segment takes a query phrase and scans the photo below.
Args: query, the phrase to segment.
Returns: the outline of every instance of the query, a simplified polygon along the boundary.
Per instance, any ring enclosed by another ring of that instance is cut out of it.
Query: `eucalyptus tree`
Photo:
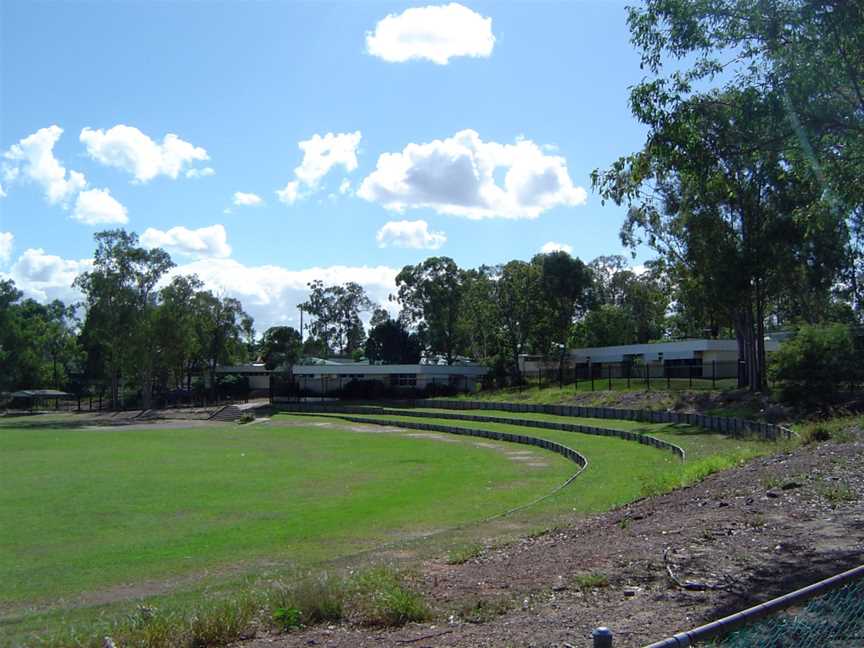
[[[156,359],[156,350],[152,343],[157,298],[156,289],[157,283],[174,264],[164,250],[139,247],[137,234],[118,229],[99,232],[94,236],[97,244],[91,269],[78,276],[73,283],[85,296],[86,322],[91,340],[100,347],[110,385],[110,398],[113,407],[118,404],[121,377],[130,382],[136,380],[142,391],[144,408],[150,407],[152,378]]]
[[[790,147],[792,125],[780,98],[747,88],[695,95],[660,117],[652,111],[652,98],[634,97],[634,112],[651,127],[644,149],[618,160],[607,171],[594,171],[593,183],[604,198],[628,206],[628,215],[621,233],[623,242],[635,247],[645,242],[674,264],[697,277],[732,318],[742,359],[747,363],[746,383],[756,391],[765,384],[764,326],[768,304],[784,289],[784,277],[794,267],[816,285],[828,285],[836,277],[845,252],[843,217],[826,199],[816,174],[794,162],[799,150]]]
[[[463,331],[460,326],[460,314],[464,293],[464,274],[453,260],[447,257],[430,257],[421,263],[404,267],[397,276],[398,299],[403,309],[400,317],[406,325],[416,326],[427,353],[434,355],[442,354],[450,365],[463,349]]]

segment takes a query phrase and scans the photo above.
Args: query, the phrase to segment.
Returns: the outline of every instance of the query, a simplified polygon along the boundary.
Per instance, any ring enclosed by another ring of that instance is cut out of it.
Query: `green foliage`
[[[464,564],[466,562],[483,554],[484,548],[483,544],[472,544],[452,549],[448,554],[447,559],[447,564],[454,565]]]
[[[589,573],[576,575],[573,579],[573,581],[578,588],[582,590],[588,590],[598,588],[605,588],[609,586],[609,580],[606,574],[598,572]]]
[[[302,352],[301,337],[299,332],[290,326],[276,326],[266,329],[259,344],[259,351],[268,369],[274,369],[278,367],[283,367],[288,369],[300,359]]]
[[[420,340],[417,334],[409,332],[400,321],[388,319],[371,329],[367,338],[365,348],[365,356],[371,363],[390,364],[415,364],[420,361],[421,347]]]
[[[459,618],[465,622],[478,624],[489,622],[510,612],[515,606],[514,600],[506,598],[500,597],[493,599],[479,599],[475,601],[462,604],[457,613]]]
[[[381,567],[361,572],[354,578],[352,585],[352,595],[353,605],[362,623],[372,626],[400,626],[410,622],[420,622],[430,617],[431,612],[423,597],[408,585],[404,574],[387,567]]]
[[[463,332],[460,326],[460,311],[464,293],[464,274],[450,257],[431,257],[416,265],[404,267],[396,277],[398,297],[403,309],[399,319],[407,324],[416,326],[425,351],[429,354],[443,356],[448,364],[452,364],[462,348]]]
[[[355,350],[362,347],[365,334],[360,317],[361,313],[373,310],[374,305],[360,285],[354,282],[348,282],[342,285],[325,286],[321,280],[315,280],[309,284],[310,292],[308,300],[299,306],[304,312],[314,319],[307,325],[309,334],[321,342],[328,353],[339,351],[342,355],[349,355]]]
[[[22,299],[23,295],[11,280],[0,280],[0,365],[3,369],[0,373],[0,391],[11,391],[28,388],[74,389],[73,381],[76,373],[80,372],[82,356],[75,330],[77,324],[73,307],[68,307],[58,300],[43,305],[31,299]]]
[[[840,390],[849,388],[850,383],[859,377],[860,354],[856,352],[854,340],[848,328],[841,324],[817,326],[802,326],[791,340],[786,341],[772,357],[771,373],[774,380],[782,384],[781,394],[784,399],[796,402],[820,403],[829,402]]]

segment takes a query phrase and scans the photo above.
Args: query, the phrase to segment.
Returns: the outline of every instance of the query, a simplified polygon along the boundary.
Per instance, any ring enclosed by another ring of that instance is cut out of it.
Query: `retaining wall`
[[[445,409],[468,410],[497,410],[538,413],[575,417],[628,420],[656,423],[670,423],[694,425],[733,436],[756,435],[765,440],[789,439],[793,432],[788,428],[773,424],[728,417],[666,411],[562,405],[551,405],[480,401],[419,399],[413,402],[413,406]]]
[[[674,452],[683,462],[686,458],[685,451],[675,444],[647,435],[622,430],[579,424],[550,421],[531,420],[493,416],[474,415],[445,412],[419,412],[413,409],[388,408],[377,406],[362,407],[342,406],[323,406],[310,403],[280,403],[280,409],[307,413],[319,412],[337,414],[357,414],[403,416],[407,414],[416,418],[432,418],[496,423],[533,428],[555,430],[618,438]],[[409,423],[400,421],[391,421],[392,425],[408,427]],[[369,419],[362,419],[366,422],[376,422]],[[350,418],[341,415],[340,418]]]

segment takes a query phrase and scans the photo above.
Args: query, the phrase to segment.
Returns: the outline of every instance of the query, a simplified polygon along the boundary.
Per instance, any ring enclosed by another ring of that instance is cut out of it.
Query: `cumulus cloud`
[[[0,232],[0,262],[5,263],[11,259],[11,254],[13,247],[14,237],[11,232]]]
[[[410,221],[404,220],[387,222],[377,233],[376,238],[380,248],[391,246],[396,247],[418,249],[438,249],[446,242],[447,238],[444,232],[430,231],[425,220]]]
[[[0,198],[5,198],[7,194],[6,193],[3,188],[1,184],[0,187]]]
[[[245,308],[255,319],[256,330],[262,332],[272,325],[289,325],[299,329],[299,314],[297,306],[308,298],[308,283],[319,278],[326,284],[341,284],[352,280],[363,286],[372,300],[392,310],[396,307],[388,301],[388,295],[395,292],[395,278],[400,269],[383,266],[334,266],[292,270],[276,265],[247,266],[233,259],[216,259],[211,258],[197,260],[172,269],[170,276],[196,274],[208,289],[239,299]]]
[[[571,254],[573,249],[572,245],[551,241],[546,243],[540,248],[540,252],[546,254],[561,251]]]
[[[89,225],[108,224],[123,224],[128,223],[127,208],[110,195],[109,189],[93,189],[79,192],[72,215],[73,219]]]
[[[378,22],[374,30],[366,34],[367,53],[389,62],[405,62],[410,60],[423,59],[445,66],[451,58],[463,56],[487,58],[491,55],[495,41],[492,29],[492,19],[485,17],[458,3],[451,3],[446,5],[409,8],[400,14],[390,14]]]
[[[233,204],[236,206],[258,206],[263,204],[263,199],[255,193],[235,192],[233,195]]]
[[[81,172],[67,170],[54,155],[53,148],[63,133],[63,129],[56,125],[41,129],[19,141],[3,153],[3,180],[8,183],[20,180],[33,182],[42,188],[49,203],[65,205],[75,194],[86,186],[85,176]]]
[[[72,288],[72,283],[79,274],[92,268],[92,259],[68,260],[54,255],[46,254],[42,248],[29,248],[22,253],[7,273],[0,273],[0,277],[12,279],[25,296],[44,302],[59,298],[67,303],[78,301],[81,297],[80,292]]]
[[[358,167],[357,152],[362,136],[360,130],[353,133],[328,133],[323,136],[316,134],[310,139],[298,143],[299,148],[303,151],[303,159],[300,165],[294,169],[295,179],[288,182],[284,188],[276,191],[277,196],[281,202],[291,205],[300,198],[317,190],[322,179],[335,167],[341,166],[345,172],[353,172]]]
[[[193,168],[186,171],[185,176],[188,178],[196,178],[207,177],[215,175],[215,170],[211,167],[206,167],[202,168]]]
[[[292,270],[276,265],[249,266],[229,258],[199,258],[175,267],[161,280],[160,285],[166,285],[173,276],[196,274],[210,291],[240,299],[245,309],[255,318],[256,331],[263,332],[268,326],[283,324],[299,328],[299,314],[297,306],[308,298],[308,283],[318,278],[326,284],[341,284],[352,280],[362,285],[373,300],[396,314],[396,307],[387,297],[396,291],[395,278],[400,269],[386,266],[331,266]],[[81,294],[70,287],[76,276],[92,268],[92,259],[70,260],[47,254],[41,249],[27,249],[6,273],[0,272],[0,278],[11,278],[27,296],[42,301],[61,299],[68,303],[82,299]]]
[[[154,228],[147,228],[141,236],[140,241],[143,246],[152,248],[160,247],[172,252],[201,258],[206,257],[226,258],[230,255],[231,249],[227,242],[227,235],[224,226],[220,224],[210,226],[192,230],[182,226],[178,226],[165,231]]]
[[[207,161],[209,157],[205,149],[195,146],[172,133],[166,134],[160,144],[135,127],[119,124],[105,131],[86,127],[80,132],[80,141],[85,144],[88,155],[93,159],[105,165],[122,169],[130,173],[138,182],[146,182],[159,175],[165,175],[175,180],[185,167],[197,161]]]
[[[339,193],[344,195],[350,192],[351,186],[351,181],[346,178],[341,181],[339,188]]]
[[[542,212],[557,206],[574,206],[584,204],[587,198],[586,190],[573,184],[564,157],[547,154],[536,143],[519,137],[513,145],[482,141],[476,131],[462,130],[449,138],[422,144],[409,143],[401,152],[381,154],[374,171],[363,180],[357,193],[360,197],[400,213],[408,209],[431,208],[440,213],[467,217],[472,219],[495,218],[537,218]],[[500,168],[506,169],[502,185],[496,184],[495,171]]]

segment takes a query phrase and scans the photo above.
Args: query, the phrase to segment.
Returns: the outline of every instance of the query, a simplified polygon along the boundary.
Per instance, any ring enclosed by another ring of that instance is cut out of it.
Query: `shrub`
[[[820,326],[802,326],[794,338],[784,343],[773,356],[770,370],[772,379],[781,383],[781,398],[788,401],[805,401],[810,404],[820,404],[830,401],[836,394],[856,379],[856,352],[854,340],[847,326],[840,324]]]

